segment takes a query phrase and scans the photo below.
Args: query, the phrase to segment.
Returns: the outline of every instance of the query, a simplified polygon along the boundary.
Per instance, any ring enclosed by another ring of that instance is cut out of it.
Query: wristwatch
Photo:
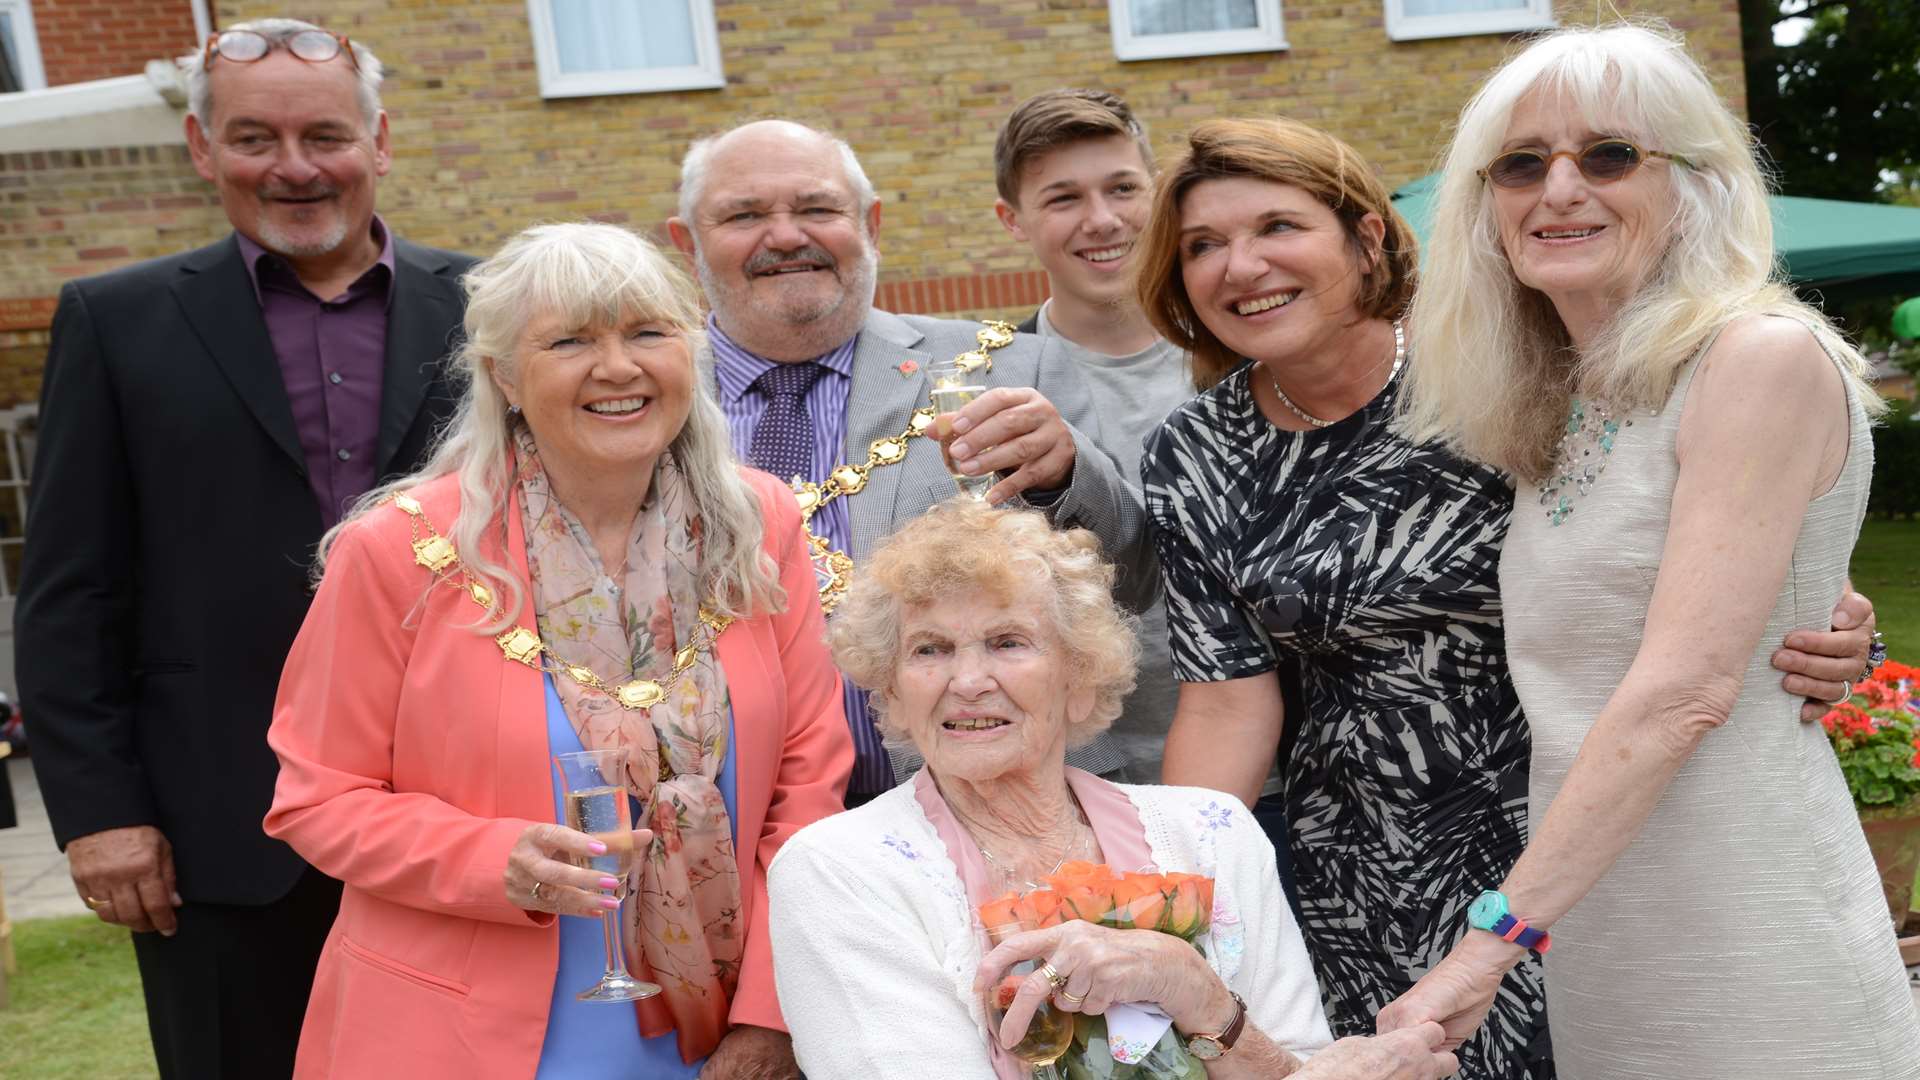
[[[1551,948],[1551,936],[1545,931],[1530,928],[1526,923],[1510,914],[1508,901],[1502,892],[1489,890],[1481,893],[1469,906],[1467,916],[1468,926],[1493,933],[1502,938],[1543,955]]]
[[[1246,1016],[1246,1007],[1243,999],[1237,993],[1230,991],[1235,1008],[1232,1019],[1223,1031],[1216,1033],[1203,1033],[1190,1036],[1186,1044],[1187,1051],[1199,1060],[1208,1061],[1220,1058],[1232,1049],[1244,1028]]]

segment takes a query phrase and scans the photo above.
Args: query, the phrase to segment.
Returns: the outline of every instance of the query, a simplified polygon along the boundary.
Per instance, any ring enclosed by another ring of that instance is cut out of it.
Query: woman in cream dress
[[[1676,37],[1635,25],[1559,32],[1537,41],[1495,74],[1466,108],[1443,174],[1425,283],[1415,302],[1407,429],[1515,476],[1517,501],[1499,572],[1513,678],[1533,735],[1529,846],[1453,953],[1380,1016],[1382,1030],[1438,1019],[1464,1040],[1484,1017],[1502,973],[1522,955],[1521,928],[1543,930],[1555,1054],[1563,1078],[1920,1077],[1920,1033],[1868,850],[1821,728],[1795,722],[1799,703],[1767,675],[1773,644],[1792,629],[1819,626],[1842,591],[1872,469],[1867,417],[1880,403],[1862,378],[1863,363],[1818,313],[1775,282],[1766,190],[1745,132]]]

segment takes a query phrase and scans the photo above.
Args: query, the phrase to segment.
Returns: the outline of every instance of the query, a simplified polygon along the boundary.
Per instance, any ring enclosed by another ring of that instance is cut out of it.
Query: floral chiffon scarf
[[[627,885],[635,900],[625,908],[625,942],[630,964],[662,986],[663,994],[640,1003],[640,1029],[649,1037],[675,1029],[682,1058],[690,1062],[711,1053],[724,1033],[742,958],[741,892],[730,818],[716,780],[726,759],[730,712],[726,678],[713,649],[703,649],[665,701],[649,710],[632,710],[558,672],[552,679],[572,727],[588,750],[629,749],[627,788],[645,807],[639,826],[654,830],[653,844],[635,860]],[[588,667],[608,685],[640,678],[665,680],[679,648],[693,640],[700,625],[698,565],[702,522],[671,451],[660,457],[648,499],[637,516],[619,581],[609,577],[582,524],[555,497],[529,431],[516,432],[517,478],[539,637],[560,663]]]

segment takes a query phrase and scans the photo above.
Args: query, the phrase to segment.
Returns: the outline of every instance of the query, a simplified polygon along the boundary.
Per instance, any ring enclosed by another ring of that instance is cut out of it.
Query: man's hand
[[[1833,629],[1827,632],[1794,631],[1772,657],[1772,666],[1786,674],[1781,684],[1788,693],[1807,698],[1801,709],[1802,721],[1816,721],[1836,703],[1848,682],[1857,684],[1864,673],[1876,620],[1872,602],[1863,595],[1850,591],[1838,602],[1831,617]]]
[[[174,910],[183,903],[177,892],[170,844],[155,826],[132,826],[101,831],[71,840],[66,849],[71,876],[78,892],[103,922],[124,925],[136,932],[157,931],[170,938],[178,928]]]
[[[1011,473],[987,492],[987,502],[998,504],[1031,489],[1050,491],[1069,486],[1076,453],[1071,430],[1055,408],[1042,394],[1031,388],[999,387],[986,391],[940,426],[944,450],[952,464],[964,474]]]
[[[801,1074],[795,1060],[789,1035],[776,1030],[748,1025],[735,1026],[724,1036],[699,1073],[700,1080],[799,1080]]]

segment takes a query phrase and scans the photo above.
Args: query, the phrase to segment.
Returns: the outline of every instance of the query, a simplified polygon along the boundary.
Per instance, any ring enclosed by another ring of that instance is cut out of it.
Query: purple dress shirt
[[[707,324],[720,406],[729,423],[733,447],[740,460],[748,461],[748,450],[768,402],[753,385],[760,375],[777,364],[757,356],[730,341],[710,315]],[[813,429],[812,468],[806,478],[817,483],[824,480],[828,471],[843,462],[846,418],[856,337],[813,361],[825,369],[804,398]],[[868,692],[843,679],[844,704],[855,746],[856,757],[848,791],[871,796],[893,787],[894,777],[882,740],[868,710]],[[837,550],[848,551],[851,537],[847,500],[839,498],[818,512],[812,520],[813,528]]]
[[[394,246],[390,232],[378,216],[373,219],[374,234],[381,246],[380,258],[339,296],[323,299],[308,291],[285,260],[241,234],[236,234],[279,366],[305,460],[307,475],[326,529],[338,523],[346,506],[373,486],[378,468],[377,452],[388,315],[395,269]]]

